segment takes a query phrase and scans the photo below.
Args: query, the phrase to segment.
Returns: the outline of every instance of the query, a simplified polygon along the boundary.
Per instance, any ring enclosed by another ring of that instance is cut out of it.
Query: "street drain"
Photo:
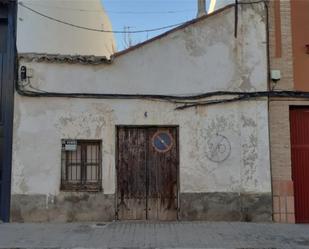
[[[103,223],[98,223],[95,225],[101,227],[107,225]]]

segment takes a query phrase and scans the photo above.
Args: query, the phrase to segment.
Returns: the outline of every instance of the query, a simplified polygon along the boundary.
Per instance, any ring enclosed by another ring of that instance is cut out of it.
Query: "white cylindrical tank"
[[[235,0],[210,0],[208,11],[208,13],[212,13],[214,11],[224,7],[227,5],[235,3]]]
[[[108,57],[116,51],[116,43],[113,33],[106,33],[84,30],[60,23],[42,16],[29,10],[19,5],[18,10],[17,39],[17,48],[19,53],[45,53],[52,54],[81,55],[89,55],[104,56]],[[24,5],[47,16],[67,22],[72,24],[95,29],[112,30],[112,25],[99,0],[20,0],[19,2]]]

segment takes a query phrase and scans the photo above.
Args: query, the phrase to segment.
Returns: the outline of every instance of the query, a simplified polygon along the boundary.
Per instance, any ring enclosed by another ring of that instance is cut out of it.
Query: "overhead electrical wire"
[[[174,14],[179,13],[194,12],[197,10],[177,10],[157,11],[120,11],[108,10],[104,9],[107,13],[122,14]],[[35,3],[27,3],[27,6],[37,6],[42,7],[48,9],[50,8],[55,9],[66,10],[82,12],[97,13],[102,13],[102,10],[88,9],[72,8],[61,6],[57,6],[47,5]]]
[[[105,33],[124,34],[125,34],[146,33],[158,31],[167,29],[182,25],[182,24],[186,23],[185,22],[174,24],[156,28],[141,30],[123,31],[107,30],[91,28],[78,25],[61,20],[47,15],[40,12],[31,8],[30,7],[25,5],[21,2],[20,1],[19,5],[24,8],[36,14],[53,21],[69,26],[80,29],[97,32]]]

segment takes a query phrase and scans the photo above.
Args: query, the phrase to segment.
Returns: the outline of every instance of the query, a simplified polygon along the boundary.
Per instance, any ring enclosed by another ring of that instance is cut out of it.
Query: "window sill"
[[[66,183],[62,183],[61,186],[60,191],[65,192],[102,192],[102,186],[101,186],[97,184],[76,184]]]

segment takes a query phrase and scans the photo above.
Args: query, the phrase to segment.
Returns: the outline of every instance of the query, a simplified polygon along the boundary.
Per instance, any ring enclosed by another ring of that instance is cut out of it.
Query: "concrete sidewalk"
[[[82,224],[0,224],[0,248],[230,248],[280,248],[299,249],[309,248],[309,225],[262,224],[246,223],[218,223],[196,222],[115,222],[103,224],[88,223]]]

